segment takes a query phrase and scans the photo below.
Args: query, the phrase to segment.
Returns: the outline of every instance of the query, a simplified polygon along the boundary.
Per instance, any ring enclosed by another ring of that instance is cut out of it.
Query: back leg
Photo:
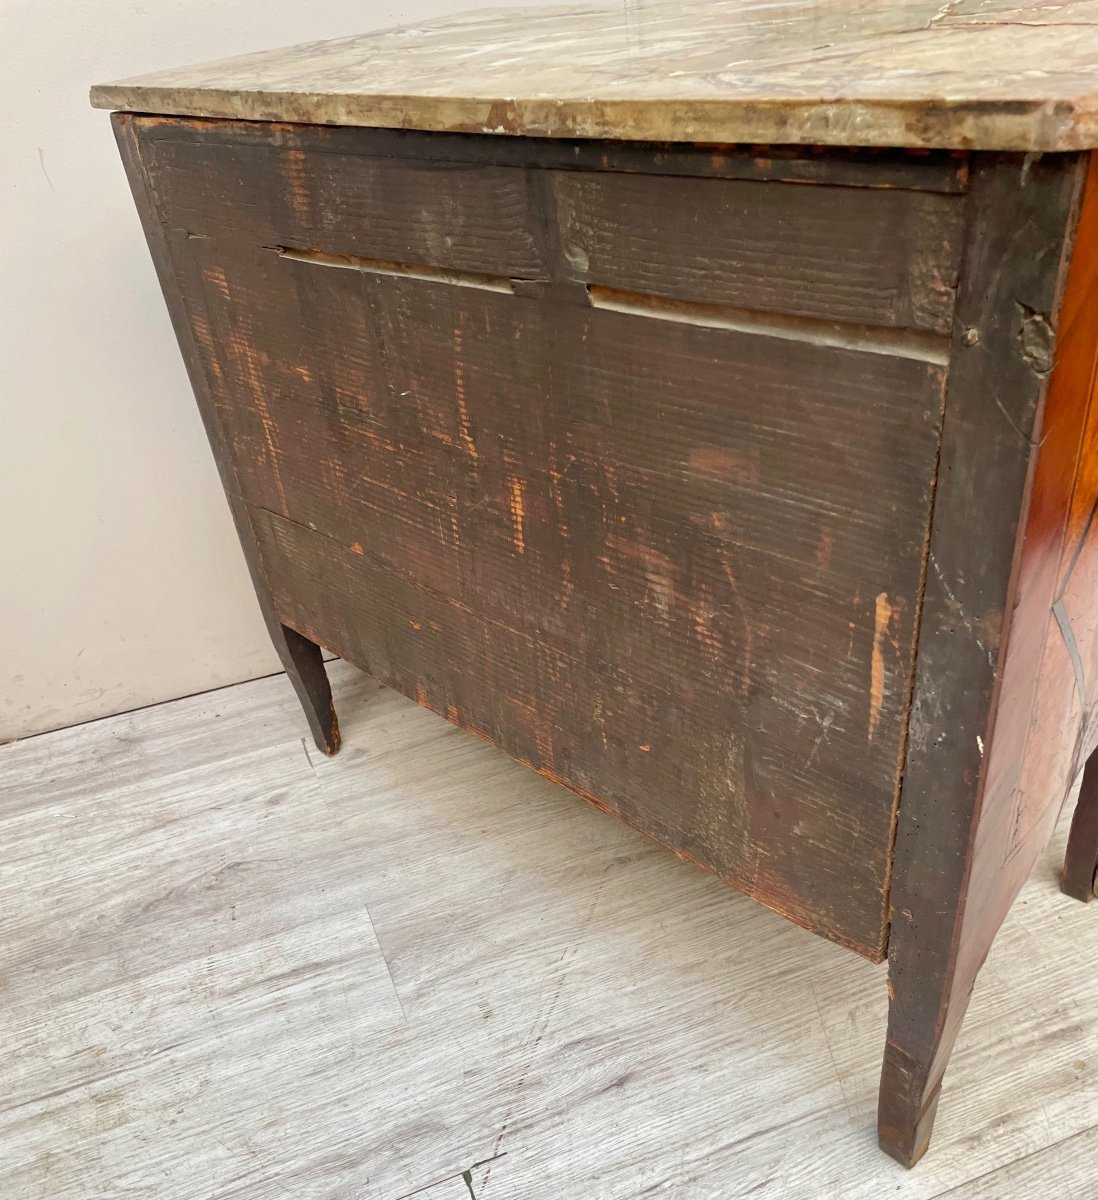
[[[1062,881],[1062,890],[1067,894],[1084,902],[1089,902],[1095,894],[1095,880],[1098,873],[1098,753],[1094,753],[1086,762],[1077,803],[1071,826]]]
[[[340,745],[340,735],[329,683],[323,661],[321,647],[287,626],[272,622],[270,627],[275,647],[298,696],[317,747],[327,756],[335,755]]]

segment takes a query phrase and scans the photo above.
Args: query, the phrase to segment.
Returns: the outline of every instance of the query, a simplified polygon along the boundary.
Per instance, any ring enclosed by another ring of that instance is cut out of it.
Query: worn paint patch
[[[516,477],[508,477],[508,484],[510,495],[510,509],[513,526],[513,543],[520,554],[525,554],[524,525],[525,506],[524,501],[524,490],[522,481]]]
[[[309,168],[304,151],[299,149],[287,149],[285,153],[286,180],[288,194],[292,210],[302,223],[308,227],[310,217],[310,205]]]
[[[742,622],[743,652],[743,666],[740,689],[741,694],[745,697],[749,694],[752,672],[754,632],[748,612],[741,595],[731,564],[724,555],[720,555],[720,565],[728,583]],[[714,513],[711,518],[713,528],[719,535],[726,536],[728,532],[727,522],[718,514]]]
[[[816,557],[817,579],[823,579],[828,574],[834,549],[835,538],[832,530],[824,529],[821,533]]]
[[[466,400],[465,371],[463,352],[463,330],[459,327],[454,330],[454,341],[455,355],[454,359],[455,393],[459,419],[461,439],[466,451],[471,459],[476,461],[479,456],[471,430],[470,418]]]
[[[235,331],[228,343],[229,350],[241,367],[252,394],[255,411],[261,422],[268,456],[267,460],[278,495],[283,514],[288,516],[289,508],[282,479],[281,454],[277,426],[271,413],[267,395],[268,389],[264,371],[270,367],[270,357],[265,351],[248,340],[247,336]]]
[[[230,295],[225,272],[221,267],[214,268],[203,268],[201,273],[205,282],[213,286],[224,301],[230,301]]]
[[[554,757],[555,751],[552,731],[547,721],[541,721],[534,730],[535,744],[541,761],[547,769],[554,769]]]
[[[758,457],[756,453],[748,453],[732,447],[701,446],[691,448],[689,452],[689,467],[693,474],[734,482],[746,485],[759,483]]]
[[[870,742],[874,739],[879,721],[881,709],[883,704],[885,671],[884,664],[884,646],[894,609],[887,592],[882,592],[876,597],[874,635],[871,659],[870,699],[868,734]]]
[[[665,554],[641,542],[629,540],[610,533],[606,540],[607,549],[620,560],[617,564],[605,555],[599,560],[613,571],[619,572],[621,563],[632,562],[640,566],[645,582],[645,602],[651,601],[663,616],[668,616],[677,597],[674,564]]]

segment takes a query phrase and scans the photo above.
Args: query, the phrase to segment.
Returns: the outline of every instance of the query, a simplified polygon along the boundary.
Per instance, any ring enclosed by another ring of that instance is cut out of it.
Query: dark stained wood
[[[340,745],[340,734],[329,683],[326,673],[320,643],[304,637],[294,629],[280,622],[280,641],[285,643],[284,664],[288,659],[292,666],[287,672],[308,720],[316,745],[325,754],[331,756],[338,752]]]
[[[880,1145],[910,1166],[927,1147],[943,1076],[975,979],[1001,921],[1046,839],[1071,776],[1054,763],[1062,740],[1076,741],[1079,713],[1052,609],[1059,582],[1058,568],[1086,411],[1089,379],[1096,343],[1089,325],[1096,277],[1090,244],[1098,219],[1092,188],[1069,290],[1063,291],[1086,162],[1081,156],[1032,159],[990,156],[974,161],[966,252],[946,406],[940,476],[935,505],[891,892],[890,1015],[880,1098]],[[1053,386],[1049,388],[1055,329],[1062,327]],[[1017,811],[1020,795],[1035,815],[1021,822]],[[1076,315],[1086,297],[1086,318]]]
[[[667,178],[573,170],[552,175],[566,269],[575,280],[686,299],[837,321],[947,331],[956,281],[962,201],[959,197],[898,189],[782,187],[752,181]],[[165,223],[199,239],[231,230],[235,240],[403,264],[423,264],[521,280],[544,278],[548,268],[537,248],[527,169],[351,154],[222,140],[220,134],[199,138],[189,141],[161,138],[150,143],[147,170],[155,182]]]
[[[214,134],[202,140],[153,142],[145,166],[156,188],[164,222],[197,238],[231,234],[234,241],[361,256],[388,262],[435,265],[506,277],[537,278],[545,274],[535,242],[524,173],[512,168],[308,152],[274,145],[224,145]]]
[[[209,397],[208,384],[199,355],[195,349],[192,332],[167,247],[167,233],[146,174],[136,133],[134,117],[117,113],[112,117],[117,141],[176,334],[230,506],[264,620],[276,650],[301,703],[316,745],[324,754],[335,755],[340,745],[338,724],[323,663],[321,648],[282,623],[274,608],[222,429]]]
[[[763,181],[784,181],[859,188],[900,188],[913,191],[961,194],[966,188],[969,158],[963,151],[906,151],[798,146],[663,143],[651,144],[591,139],[526,139],[467,133],[446,133],[285,123],[146,117],[142,119],[142,138],[149,143],[194,141],[215,132],[221,144],[283,148],[289,150],[482,165],[688,176]]]
[[[149,166],[195,347],[243,497],[255,508],[264,568],[280,619],[614,811],[793,919],[877,959],[884,953],[887,874],[945,372],[923,340],[883,344],[856,325],[730,327],[724,309],[614,311],[592,302],[568,258],[573,218],[560,216],[561,187],[586,177],[486,166],[434,175],[427,164],[256,151],[210,129],[203,144],[183,143],[199,170],[180,172],[180,144],[153,141]],[[819,189],[778,182],[691,181],[751,199],[708,213],[713,237],[776,239],[771,210],[787,216]],[[953,207],[957,199],[906,192],[826,189],[851,198],[866,230],[923,201]],[[404,227],[383,182],[394,169],[402,205],[418,187],[456,231],[451,241]],[[484,185],[527,203],[525,225],[490,223],[470,197]],[[848,225],[843,207],[828,201],[798,242],[823,258],[830,224]],[[525,291],[507,283],[515,246],[543,273],[542,287]],[[660,192],[694,226],[696,193]],[[742,285],[774,307],[782,295],[760,274]],[[849,290],[880,299],[873,277],[848,275]],[[953,272],[944,242],[919,258]],[[602,254],[624,273],[637,248]],[[376,229],[362,215],[391,205]],[[309,253],[277,253],[293,241],[309,243]],[[658,254],[662,232],[654,229],[644,253]],[[476,274],[423,276],[425,266]],[[457,180],[448,207],[434,197]],[[892,230],[900,247],[915,227]],[[714,298],[698,276],[699,300]]]
[[[957,197],[892,190],[828,190],[798,187],[760,187],[758,183],[572,172],[553,177],[565,259],[576,279],[631,291],[849,322],[948,332],[956,289],[963,203]]]
[[[849,862],[845,879],[824,872],[863,836],[854,817],[813,807],[792,763],[783,763],[776,748],[764,759],[749,731],[741,732],[730,714],[723,725],[700,717],[696,701],[682,688],[669,692],[638,684],[630,663],[593,662],[559,642],[491,620],[368,557],[272,513],[255,516],[264,560],[274,585],[279,612],[309,637],[332,643],[348,659],[464,728],[498,744],[514,757],[631,823],[793,919],[848,939],[862,915],[855,910],[880,870],[879,856]],[[793,799],[780,805],[747,804],[739,798],[749,786],[752,801],[761,794],[756,775],[742,776],[766,768]],[[817,872],[818,892],[804,898],[783,882],[780,873],[807,862]],[[823,750],[817,775],[837,774],[835,751]],[[799,857],[787,847],[786,823],[798,824],[792,840],[808,843]],[[722,697],[716,715],[735,710],[727,697]]]
[[[1078,800],[1071,827],[1062,880],[1062,889],[1066,894],[1087,903],[1094,897],[1096,881],[1098,877],[1098,759],[1092,755],[1085,766]]]
[[[684,527],[712,559],[724,547],[736,550],[754,570],[744,586],[763,589],[767,607],[789,605],[819,623],[853,589],[867,593],[921,558],[920,530],[899,530],[895,511],[918,503],[929,483],[944,372],[931,363],[563,305],[555,306],[469,289],[314,267],[236,251],[220,266],[218,246],[205,242],[186,249],[194,266],[180,284],[200,316],[197,335],[248,497],[412,570],[426,582],[514,620],[540,622],[539,592],[559,608],[568,586],[558,561],[590,574],[607,552],[606,537],[623,541],[639,530],[673,557]],[[659,599],[637,563],[612,573],[638,576],[639,593],[615,596],[620,580],[589,579],[599,604],[591,613],[565,607],[557,620],[574,644],[605,616],[601,606],[658,609]],[[614,487],[621,496],[609,530],[584,524]],[[523,549],[517,553],[510,479],[523,481]],[[829,545],[829,569],[817,568],[821,541]],[[544,471],[547,449],[555,458],[558,481]],[[859,414],[870,407],[877,416],[870,425]],[[460,374],[461,406],[451,393]],[[314,463],[330,464],[319,478]]]

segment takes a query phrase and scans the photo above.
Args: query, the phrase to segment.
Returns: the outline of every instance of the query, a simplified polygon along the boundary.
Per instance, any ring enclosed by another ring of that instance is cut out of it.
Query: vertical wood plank
[[[880,1097],[879,1132],[882,1147],[910,1166],[928,1145],[943,1074],[976,976],[1003,916],[1033,862],[1032,855],[1004,869],[1001,851],[986,842],[1010,817],[987,788],[990,755],[1017,752],[1017,737],[995,741],[997,713],[1011,699],[1002,689],[1008,638],[1026,636],[1025,626],[1013,626],[1022,544],[1019,536],[1031,491],[1058,321],[1086,166],[1086,157],[981,155],[974,162],[969,207],[969,231],[957,310],[908,741],[891,883],[890,1014]],[[1047,623],[1047,603],[1034,617],[1042,634]]]

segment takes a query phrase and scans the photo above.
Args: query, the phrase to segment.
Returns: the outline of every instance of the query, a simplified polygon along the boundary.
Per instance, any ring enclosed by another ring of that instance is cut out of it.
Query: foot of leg
[[[334,755],[340,747],[340,736],[329,683],[326,673],[320,647],[291,628],[281,624],[280,632],[275,638],[276,648],[301,703],[317,747],[326,755]]]
[[[1085,765],[1078,800],[1071,827],[1062,880],[1062,889],[1066,894],[1088,903],[1095,895],[1095,880],[1098,873],[1098,753],[1090,757]]]
[[[878,1112],[878,1140],[881,1148],[905,1167],[913,1167],[928,1149],[941,1090],[941,1078],[931,1087],[927,1087],[926,1072],[906,1060],[904,1055],[889,1045],[886,1049],[880,1086]]]

